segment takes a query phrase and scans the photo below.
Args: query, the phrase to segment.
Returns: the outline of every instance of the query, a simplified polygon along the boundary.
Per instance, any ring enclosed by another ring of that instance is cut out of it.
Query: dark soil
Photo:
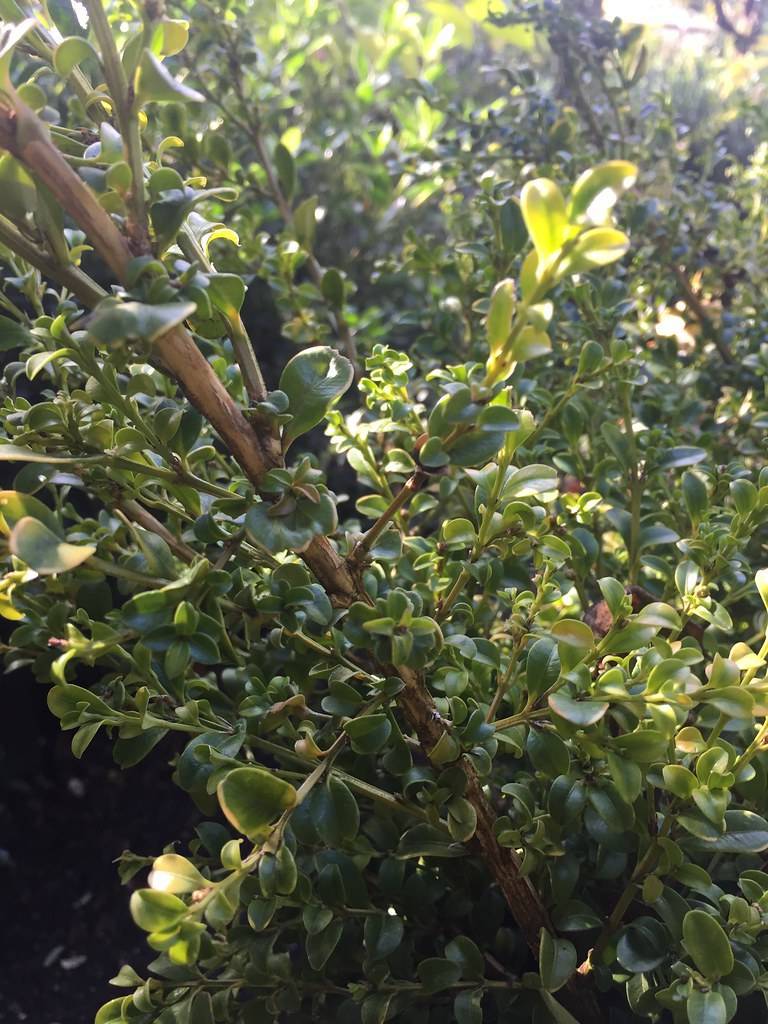
[[[174,748],[163,744],[145,761],[124,773],[113,764],[108,738],[98,736],[79,762],[68,747],[72,733],[63,733],[45,703],[47,689],[19,672],[0,679],[3,713],[0,725],[0,881],[3,953],[0,974],[0,1023],[5,1024],[90,1024],[99,1005],[126,992],[106,984],[123,963],[130,963],[141,972],[154,955],[128,913],[129,889],[120,884],[114,859],[126,848],[143,855],[159,854],[170,841],[188,839],[199,817],[187,795],[171,783],[168,762]]]

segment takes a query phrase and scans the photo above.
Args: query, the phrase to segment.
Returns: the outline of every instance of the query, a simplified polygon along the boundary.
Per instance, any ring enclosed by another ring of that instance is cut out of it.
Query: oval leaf
[[[243,834],[254,841],[266,836],[270,828],[285,811],[295,805],[296,791],[293,786],[269,772],[256,767],[242,767],[229,772],[217,787],[217,794],[222,811],[230,823]]]
[[[306,349],[292,358],[285,367],[280,379],[279,388],[289,396],[289,410],[293,418],[285,427],[285,436],[288,442],[305,433],[321,421],[329,408],[351,385],[354,375],[352,364],[332,348],[325,346],[318,346]]]
[[[95,546],[73,545],[61,540],[43,523],[29,516],[26,516],[17,522],[11,533],[9,543],[11,552],[32,568],[40,575],[48,575],[68,571],[77,567],[94,554],[96,550]]]

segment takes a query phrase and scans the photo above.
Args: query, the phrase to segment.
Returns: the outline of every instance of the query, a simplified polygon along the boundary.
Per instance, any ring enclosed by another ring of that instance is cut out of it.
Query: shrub
[[[602,100],[569,62],[566,19],[549,5],[518,5],[494,24],[376,5],[289,4],[190,8],[197,35],[154,3],[139,9],[87,0],[88,33],[57,10],[25,21],[13,6],[0,41],[0,238],[4,271],[0,345],[19,356],[5,365],[0,460],[21,467],[0,500],[6,552],[0,611],[12,624],[6,668],[32,667],[79,758],[102,730],[126,770],[162,743],[179,784],[205,817],[188,847],[120,857],[133,917],[156,956],[147,969],[125,965],[112,983],[128,991],[100,1008],[95,1024],[337,1020],[580,1021],[655,1019],[726,1023],[740,998],[766,992],[766,683],[768,579],[763,568],[768,479],[761,463],[764,408],[759,207],[741,216],[766,168],[764,148],[742,160],[727,191],[701,152],[670,150],[668,111],[643,118],[631,91],[642,81],[640,39],[615,24],[588,20],[580,58],[600,70]],[[523,69],[502,94],[504,46],[529,46],[544,34],[580,96],[576,107]],[[697,187],[728,192],[722,220],[734,234],[723,262],[684,268],[703,229]],[[679,296],[699,322],[700,344],[688,354],[656,330],[659,307]],[[699,292],[691,272],[740,268],[748,252],[753,273],[729,289],[730,320]],[[446,17],[492,64],[488,82],[472,81],[471,50],[453,45]]]

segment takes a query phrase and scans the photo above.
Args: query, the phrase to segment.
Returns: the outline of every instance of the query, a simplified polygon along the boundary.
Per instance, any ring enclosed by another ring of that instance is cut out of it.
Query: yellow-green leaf
[[[26,516],[17,522],[11,533],[9,544],[11,552],[42,576],[68,571],[78,566],[94,554],[97,548],[87,545],[73,545],[63,541],[39,520]]]
[[[204,888],[210,884],[192,863],[182,856],[175,854],[165,854],[155,859],[148,879],[150,887],[155,891],[174,893],[186,893]]]
[[[75,66],[90,58],[99,59],[95,50],[88,40],[79,36],[72,36],[64,39],[55,49],[53,60],[54,66],[59,75],[66,78],[72,71]]]
[[[540,262],[543,263],[559,250],[565,239],[568,227],[568,222],[564,197],[555,182],[545,178],[540,178],[529,182],[522,189],[520,202],[523,218]]]
[[[562,267],[563,273],[580,273],[609,264],[623,257],[629,247],[629,238],[622,232],[612,228],[594,228],[586,231],[578,238]]]
[[[243,834],[254,841],[264,837],[283,812],[293,806],[296,800],[296,791],[293,786],[268,771],[254,767],[242,767],[229,772],[218,785],[217,794],[222,811],[230,823]]]
[[[130,899],[130,912],[135,922],[139,927],[148,932],[163,932],[174,928],[186,912],[187,908],[183,901],[171,893],[157,891],[152,889],[142,889],[133,893]]]
[[[495,286],[491,298],[486,324],[486,331],[489,347],[492,354],[497,353],[505,344],[509,336],[515,305],[515,282],[511,279],[504,279]]]
[[[203,102],[204,98],[200,93],[181,82],[176,80],[158,58],[149,50],[145,50],[142,56],[137,74],[136,95],[139,103],[153,102]]]
[[[636,165],[627,161],[616,160],[606,162],[583,173],[577,180],[572,189],[567,210],[569,220],[577,222],[584,221],[594,224],[601,224],[605,223],[613,207],[623,193],[634,185],[638,171]]]

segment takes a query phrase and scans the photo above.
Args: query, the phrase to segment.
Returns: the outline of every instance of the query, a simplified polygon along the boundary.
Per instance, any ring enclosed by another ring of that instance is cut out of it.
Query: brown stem
[[[406,482],[374,524],[356,544],[348,560],[351,566],[360,566],[380,536],[397,514],[406,504],[421,488],[427,480],[427,473],[422,470],[416,470]]]
[[[165,525],[158,520],[146,509],[136,501],[132,499],[128,499],[119,503],[117,507],[130,520],[148,531],[153,533],[160,537],[179,558],[188,563],[194,560],[196,552],[167,529]]]
[[[59,264],[34,243],[29,240],[9,221],[0,215],[0,243],[6,246],[27,263],[39,270],[45,277],[64,286],[87,307],[93,307],[108,293],[76,266]]]

